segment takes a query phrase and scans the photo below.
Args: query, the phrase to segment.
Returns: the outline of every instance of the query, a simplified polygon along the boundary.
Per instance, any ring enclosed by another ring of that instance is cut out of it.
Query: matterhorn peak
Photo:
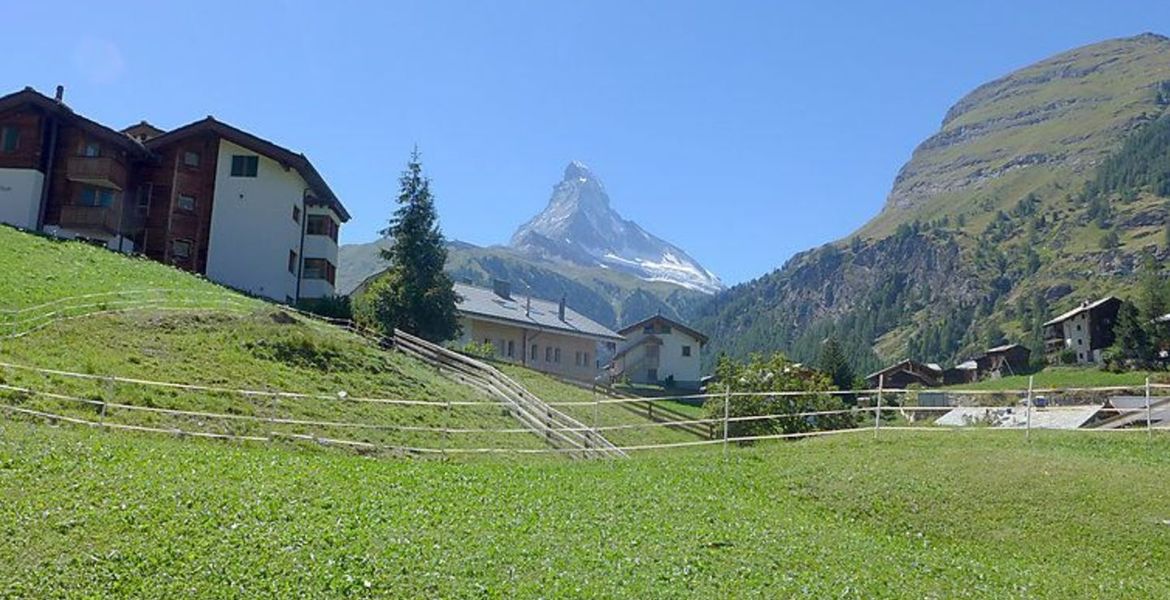
[[[514,248],[535,256],[560,259],[585,266],[597,266],[629,272],[645,280],[670,282],[685,287],[709,293],[722,289],[722,284],[716,276],[705,269],[678,247],[650,234],[633,222],[624,219],[610,207],[610,199],[598,177],[584,163],[574,160],[565,168],[563,180],[554,186],[552,195],[545,210],[519,228],[513,236],[511,244]]]
[[[581,161],[572,160],[565,169],[564,174],[563,181],[583,181],[594,180],[595,177],[589,167]]]

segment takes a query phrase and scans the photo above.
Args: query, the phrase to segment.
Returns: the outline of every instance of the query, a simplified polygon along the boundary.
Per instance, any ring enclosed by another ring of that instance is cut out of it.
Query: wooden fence
[[[435,367],[446,376],[479,389],[497,399],[522,425],[543,438],[552,447],[566,450],[567,455],[577,458],[625,458],[626,454],[592,428],[549,405],[494,367],[488,364],[447,349],[402,331],[394,330],[394,347]]]

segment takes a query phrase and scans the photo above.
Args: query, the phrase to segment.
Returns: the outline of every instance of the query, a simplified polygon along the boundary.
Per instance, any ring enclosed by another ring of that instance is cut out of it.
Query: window
[[[691,355],[691,346],[689,345],[686,345],[682,346],[682,356],[685,357],[690,357]]]
[[[507,349],[506,353],[507,357],[512,358],[514,357],[514,340],[508,340],[506,345]]]
[[[660,333],[665,334],[670,334],[672,330],[670,325],[666,325],[665,324],[661,326],[661,330]]]
[[[302,272],[303,278],[309,280],[325,280],[332,284],[335,276],[335,268],[327,259],[315,258],[304,258],[304,269]]]
[[[589,352],[583,352],[582,355],[582,366],[590,366],[589,356]]]
[[[545,362],[549,362],[549,363],[553,362],[553,347],[545,347]]]
[[[13,153],[17,151],[19,147],[19,128],[12,126],[5,126],[0,129],[0,148],[5,153]]]
[[[552,362],[559,364],[561,361],[561,352],[560,348],[555,348],[554,355],[554,361]]]
[[[538,358],[538,345],[534,344],[531,347],[529,357],[531,361],[536,361]]]
[[[113,190],[91,186],[84,186],[81,191],[80,203],[82,206],[95,207],[107,207],[112,206],[115,198],[115,193]]]
[[[310,214],[307,217],[306,234],[311,235],[318,235],[327,236],[336,242],[338,235],[338,225],[332,218],[326,215],[314,214]]]
[[[296,251],[290,250],[288,257],[288,265],[287,265],[289,273],[296,274],[296,270],[298,262],[298,255]]]
[[[186,212],[194,212],[195,210],[196,201],[194,196],[185,194],[179,194],[177,201],[177,206],[178,210]]]
[[[647,325],[643,327],[643,334],[652,334],[654,331],[653,325]]]
[[[231,176],[236,177],[256,177],[258,170],[258,156],[250,155],[232,155]]]
[[[299,206],[293,206],[292,213],[292,217],[293,221],[299,224],[301,221],[301,210]]]
[[[581,366],[582,362],[582,358],[581,354],[583,354],[579,351],[576,351],[574,357],[574,365],[577,366]]]
[[[183,164],[188,167],[197,168],[200,166],[200,154],[196,152],[187,150],[183,154]]]
[[[1076,327],[1076,331],[1078,331],[1078,332],[1082,330],[1082,326],[1081,324],[1077,324]]]
[[[172,241],[172,256],[176,258],[185,259],[190,258],[192,245],[190,241],[186,240],[177,240]]]
[[[95,158],[101,156],[101,147],[99,143],[92,141],[85,141],[82,146],[81,152],[81,156]]]

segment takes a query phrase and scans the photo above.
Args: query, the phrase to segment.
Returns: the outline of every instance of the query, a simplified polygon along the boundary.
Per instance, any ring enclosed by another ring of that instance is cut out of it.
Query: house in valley
[[[611,374],[617,378],[628,378],[631,383],[663,384],[686,389],[699,389],[702,380],[700,351],[708,342],[707,336],[683,324],[657,314],[622,328],[618,333],[626,339],[618,348],[612,362]]]
[[[924,387],[936,387],[943,384],[944,371],[939,365],[922,363],[909,359],[905,359],[866,376],[867,386],[872,389],[882,388],[905,388],[911,385],[916,385]]]
[[[17,227],[101,244],[118,251],[139,253],[255,295],[287,303],[334,294],[339,229],[351,216],[305,156],[209,117],[167,132],[144,121],[119,132],[75,113],[63,103],[61,87],[52,99],[29,88],[0,98],[0,221]]]
[[[1084,302],[1076,307],[1044,323],[1045,343],[1047,352],[1054,354],[1068,351],[1074,354],[1074,361],[1080,364],[1097,363],[1101,361],[1101,351],[1114,343],[1114,331],[1121,300],[1111,295],[1092,302]]]
[[[497,359],[522,365],[537,370],[590,383],[599,373],[601,356],[611,354],[616,344],[623,340],[619,334],[573,310],[564,298],[557,302],[513,294],[509,282],[495,281],[491,289],[456,282],[455,290],[459,298],[456,306],[462,331],[460,344],[474,342],[490,344]]]
[[[1031,352],[1026,346],[1016,343],[1002,345],[988,349],[985,353],[976,360],[979,366],[980,378],[989,377],[994,378],[1025,373],[1028,369]]]

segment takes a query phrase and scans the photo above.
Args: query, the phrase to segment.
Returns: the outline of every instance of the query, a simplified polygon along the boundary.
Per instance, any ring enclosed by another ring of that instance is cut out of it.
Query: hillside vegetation
[[[803,361],[813,360],[823,339],[838,337],[861,372],[903,357],[942,363],[958,362],[1005,339],[1028,344],[1039,355],[1040,322],[1082,301],[1108,293],[1127,295],[1144,252],[1168,259],[1166,182],[1170,180],[1166,110],[1170,100],[1170,39],[1150,34],[1087,46],[1057,55],[977,88],[949,110],[939,133],[921,143],[897,177],[885,207],[865,228],[839,242],[797,255],[777,271],[729,290],[701,309],[697,325],[713,335],[712,355],[724,350],[734,355],[781,347]]]
[[[0,341],[0,362],[86,374],[195,385],[222,389],[189,389],[50,374],[21,368],[0,368],[0,404],[92,421],[230,435],[266,436],[270,433],[338,439],[386,446],[542,448],[542,441],[530,434],[467,434],[447,436],[416,428],[516,429],[516,423],[489,397],[439,376],[433,369],[399,353],[388,352],[346,331],[297,316],[268,303],[244,297],[173,268],[143,259],[130,258],[79,243],[55,241],[0,227],[0,306],[7,310],[53,303],[27,313],[3,315],[4,333],[34,328],[28,335]],[[135,407],[233,415],[229,418],[195,414],[185,415],[99,406],[102,401]],[[302,393],[313,397],[271,397],[263,392]],[[148,289],[174,290],[165,294],[134,291]],[[225,390],[253,390],[261,394],[241,394]],[[264,422],[261,418],[294,421],[285,423]],[[383,400],[433,403],[397,404]],[[447,402],[483,404],[447,406]]]
[[[529,257],[507,247],[482,247],[457,242],[449,244],[446,270],[455,280],[490,287],[494,278],[509,281],[517,293],[556,301],[564,296],[573,309],[608,327],[615,328],[660,313],[669,317],[687,319],[711,296],[670,283],[645,281],[631,274],[598,267],[591,268]],[[340,247],[338,290],[347,293],[367,277],[385,269],[386,265],[377,255],[386,240],[363,244],[351,244]]]
[[[1030,445],[1020,436],[982,430],[955,434],[884,432],[879,440],[860,435],[732,450],[726,462],[714,451],[601,463],[553,461],[450,463],[431,461],[375,461],[338,453],[285,451],[279,448],[49,428],[2,422],[0,442],[0,595],[19,597],[221,598],[226,597],[595,597],[622,598],[706,597],[942,597],[1151,598],[1164,596],[1170,545],[1170,514],[1163,499],[1170,473],[1170,438],[1035,431]]]

